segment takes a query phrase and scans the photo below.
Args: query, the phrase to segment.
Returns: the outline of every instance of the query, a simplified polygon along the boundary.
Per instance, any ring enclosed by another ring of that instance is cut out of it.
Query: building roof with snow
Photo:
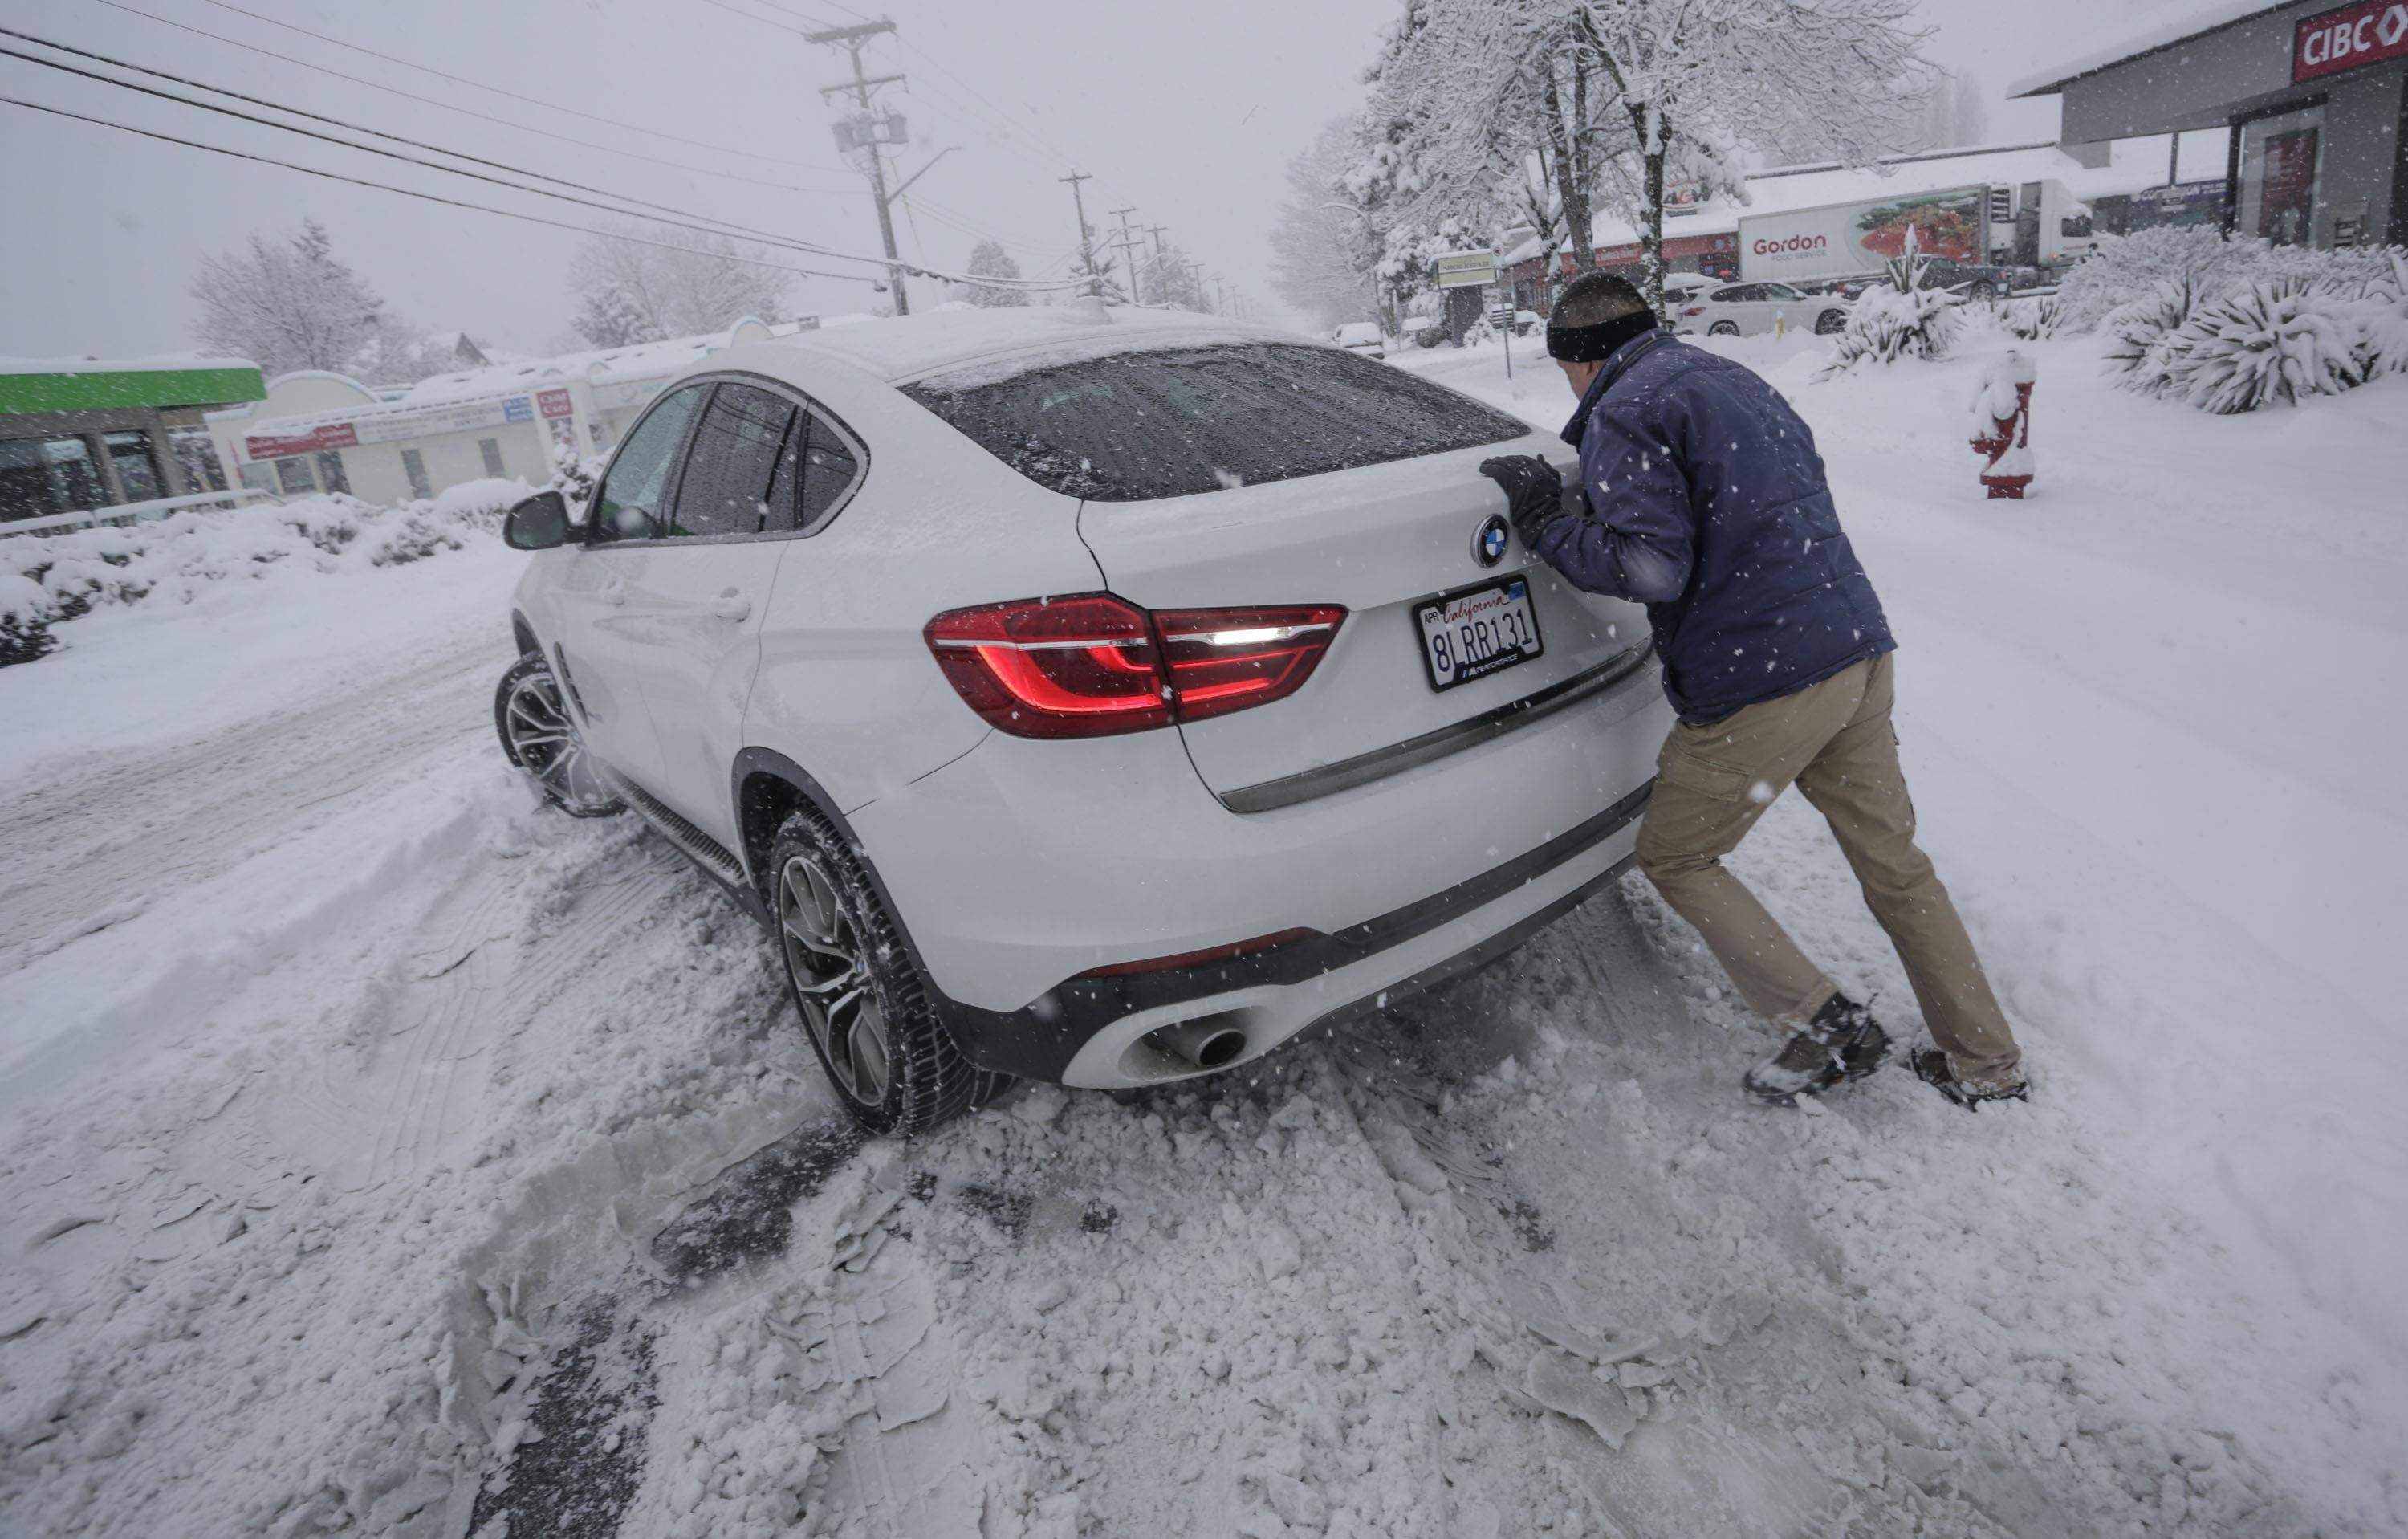
[[[2017,79],[2005,89],[2009,98],[2054,93],[2071,81],[2145,54],[2164,50],[2270,11],[2281,9],[2293,0],[2210,0],[2196,10],[2129,36],[2114,46],[2087,50],[2060,64]]]

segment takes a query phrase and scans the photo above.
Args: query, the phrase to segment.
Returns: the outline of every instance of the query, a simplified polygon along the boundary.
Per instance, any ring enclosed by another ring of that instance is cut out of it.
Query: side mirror
[[[506,544],[514,550],[538,551],[557,547],[569,542],[569,518],[566,501],[560,493],[547,490],[523,500],[509,511],[503,528]]]

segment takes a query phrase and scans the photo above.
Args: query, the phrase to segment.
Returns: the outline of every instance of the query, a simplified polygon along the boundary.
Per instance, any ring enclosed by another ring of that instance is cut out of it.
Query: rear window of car
[[[1529,431],[1516,419],[1383,362],[1334,348],[1267,343],[1131,352],[1033,368],[997,378],[986,365],[904,385],[904,392],[1028,479],[1064,495],[1099,501],[1133,501],[1177,496],[1311,475],[1508,440]]]

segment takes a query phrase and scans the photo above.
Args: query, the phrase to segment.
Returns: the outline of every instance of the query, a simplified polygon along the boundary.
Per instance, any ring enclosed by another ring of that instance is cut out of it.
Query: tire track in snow
[[[482,635],[391,680],[364,681],[356,692],[265,715],[208,738],[151,751],[70,762],[0,804],[0,846],[11,854],[0,884],[0,974],[154,906],[163,899],[265,848],[300,837],[340,813],[342,800],[401,771],[414,759],[488,726],[475,680],[499,666],[502,649]]]

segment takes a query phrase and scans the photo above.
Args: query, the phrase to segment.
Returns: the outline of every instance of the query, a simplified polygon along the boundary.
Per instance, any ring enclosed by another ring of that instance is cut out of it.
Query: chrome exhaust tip
[[[1246,1033],[1226,1024],[1226,1020],[1209,1019],[1160,1028],[1148,1034],[1145,1041],[1199,1070],[1211,1070],[1225,1067],[1241,1056],[1247,1046]]]

